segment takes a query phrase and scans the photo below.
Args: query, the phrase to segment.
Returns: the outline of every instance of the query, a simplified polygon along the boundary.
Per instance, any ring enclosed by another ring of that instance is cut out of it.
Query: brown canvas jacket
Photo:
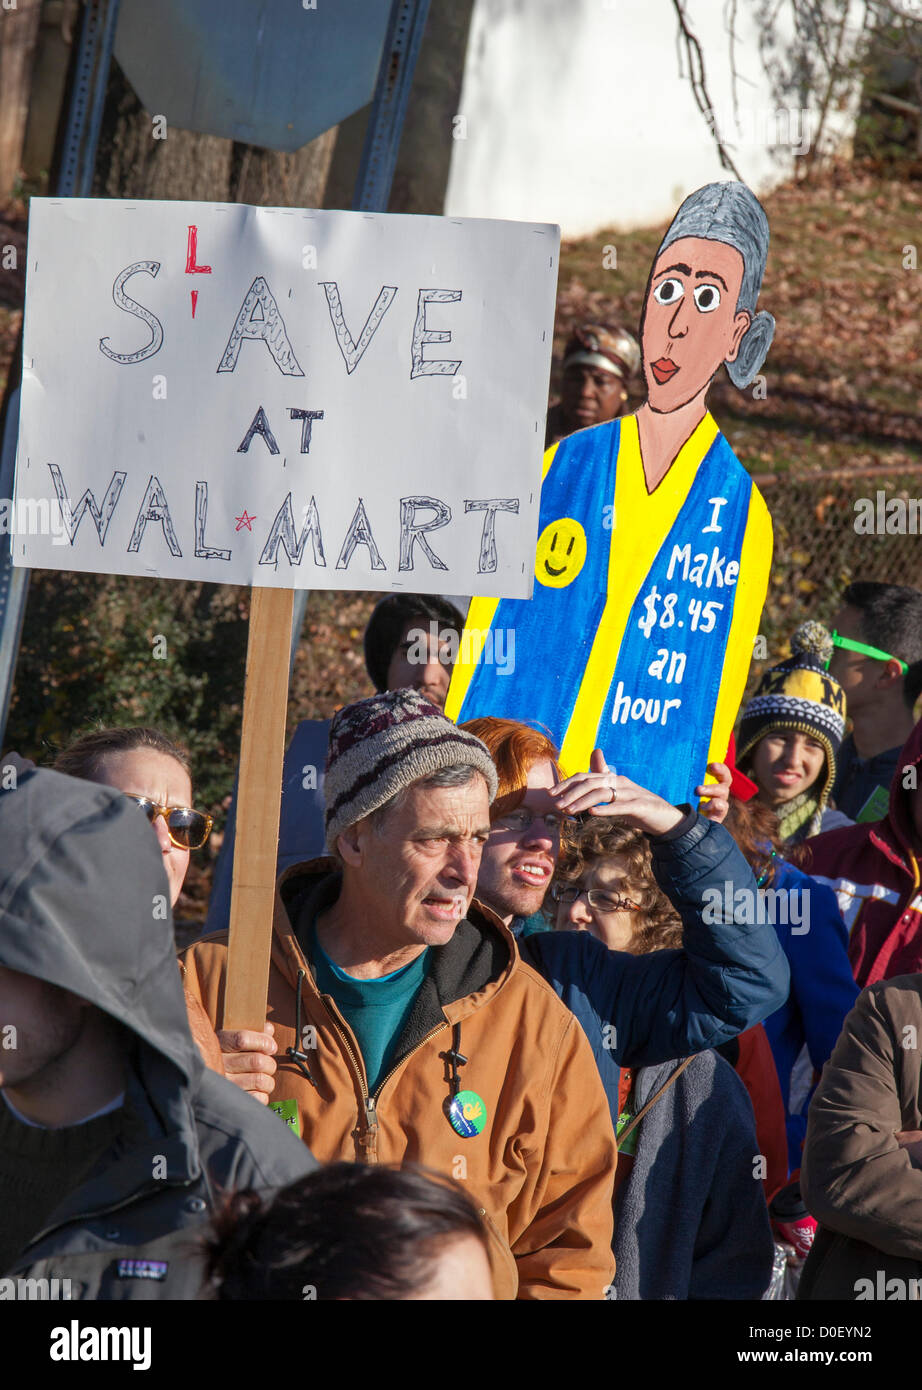
[[[803,1272],[799,1297],[851,1299],[874,1296],[859,1281],[870,1279],[876,1289],[880,1284],[878,1270],[889,1276],[922,1275],[922,1189],[922,1172],[896,1140],[897,1132],[922,1130],[922,974],[912,974],[877,983],[864,990],[848,1017],[810,1105],[801,1179],[804,1201],[822,1228]]]
[[[338,896],[339,878],[334,861],[324,858],[288,870],[280,879],[274,922],[267,1016],[275,1026],[278,1068],[272,1100],[296,1101],[303,1138],[320,1161],[417,1162],[459,1178],[480,1206],[493,1239],[491,1253],[496,1297],[507,1299],[603,1299],[613,1280],[612,1200],[616,1147],[607,1101],[589,1043],[576,1020],[545,981],[520,959],[513,936],[491,912],[474,904],[448,944],[432,950],[432,964],[401,1037],[393,1067],[370,1098],[356,1038],[329,996],[321,996],[292,924],[309,920]],[[193,945],[182,955],[186,988],[200,1000],[215,1027],[222,1015],[227,945],[223,932]],[[475,1091],[485,1104],[488,1121],[480,1134],[464,1139],[454,1132],[444,1111],[450,1096],[450,1066],[444,1055],[452,1047],[468,1060],[459,1070],[460,1089]]]

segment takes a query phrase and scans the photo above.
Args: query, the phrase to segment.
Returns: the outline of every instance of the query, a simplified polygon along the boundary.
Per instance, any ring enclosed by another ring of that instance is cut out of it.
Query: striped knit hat
[[[326,843],[332,853],[340,832],[388,802],[397,792],[449,766],[467,764],[482,773],[488,784],[491,803],[496,796],[498,783],[495,765],[484,743],[448,720],[440,709],[411,689],[384,692],[344,707],[332,720],[324,783]]]
[[[842,687],[825,669],[833,649],[830,635],[824,626],[813,620],[800,625],[791,640],[792,655],[764,674],[754,696],[743,709],[737,742],[737,765],[745,768],[757,743],[770,733],[789,731],[800,732],[819,741],[826,753],[825,776],[815,789],[810,789],[788,805],[782,820],[782,839],[818,833],[823,813],[836,776],[836,758],[845,730],[846,701]]]

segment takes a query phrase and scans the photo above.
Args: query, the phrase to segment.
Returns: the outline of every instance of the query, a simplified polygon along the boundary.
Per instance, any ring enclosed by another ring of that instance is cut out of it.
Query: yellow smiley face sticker
[[[587,551],[587,544],[585,532],[581,524],[573,518],[565,517],[551,522],[542,531],[538,539],[536,554],[536,579],[546,587],[563,588],[570,584],[579,574],[585,562]]]

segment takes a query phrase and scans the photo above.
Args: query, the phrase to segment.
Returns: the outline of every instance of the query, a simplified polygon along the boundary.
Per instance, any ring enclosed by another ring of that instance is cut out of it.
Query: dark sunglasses
[[[213,826],[213,818],[206,814],[187,807],[167,807],[158,805],[148,798],[136,794],[124,793],[144,811],[152,825],[158,816],[163,815],[171,842],[177,847],[191,850],[201,848],[207,840]]]

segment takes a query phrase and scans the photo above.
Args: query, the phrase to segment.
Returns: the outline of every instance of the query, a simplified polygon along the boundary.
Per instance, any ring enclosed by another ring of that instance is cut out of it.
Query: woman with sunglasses
[[[206,842],[213,823],[210,816],[193,808],[190,766],[187,754],[157,729],[141,727],[103,729],[86,734],[57,756],[53,768],[62,773],[111,786],[123,792],[134,801],[152,824],[164,857],[164,867],[170,887],[171,906],[176,906],[188,868],[191,850],[201,848]]]
[[[692,1057],[621,1071],[619,1090],[618,1151],[615,1192],[615,1288],[618,1299],[759,1299],[768,1285],[773,1249],[762,1182],[754,1181],[753,1156],[767,1149],[753,1122],[753,1111],[743,1083],[714,1051],[704,1051]],[[586,819],[567,830],[549,897],[550,918],[556,930],[586,930],[611,948],[639,955],[682,946],[683,921],[653,875],[651,847],[643,832],[618,820]],[[776,1186],[785,1179],[781,1102],[778,1096],[776,1124],[781,1162],[772,1180]],[[767,1040],[763,1049],[777,1089]]]
[[[162,851],[172,908],[176,906],[189,865],[191,850],[205,846],[213,824],[211,816],[194,809],[190,765],[187,753],[157,729],[144,727],[105,728],[83,735],[55,758],[54,769],[67,775],[108,785],[125,793],[149,819]],[[200,1003],[185,989],[189,1028],[207,1066],[224,1076],[224,1067],[219,1042]]]

